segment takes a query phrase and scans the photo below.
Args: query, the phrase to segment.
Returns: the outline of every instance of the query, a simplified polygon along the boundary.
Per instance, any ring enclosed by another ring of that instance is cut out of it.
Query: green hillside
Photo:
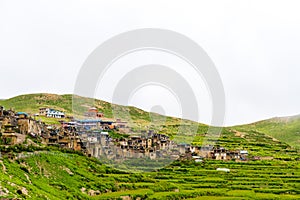
[[[276,139],[286,143],[290,145],[299,149],[300,149],[300,116],[294,116],[292,117],[282,117],[274,118],[267,120],[261,121],[254,123],[246,125],[235,127],[235,128],[239,130],[248,132],[252,130],[258,131],[259,132],[264,133]]]
[[[19,154],[19,158],[13,160],[6,155],[0,159],[0,166],[3,170],[0,174],[0,197],[4,198],[35,199],[122,199],[165,199],[190,199],[194,198],[201,199],[296,199],[300,198],[300,167],[298,162],[294,161],[260,161],[238,162],[230,161],[226,162],[210,160],[200,164],[191,161],[179,162],[175,162],[171,165],[157,171],[132,174],[115,170],[101,164],[98,160],[71,152],[63,152],[58,150],[30,151],[23,149],[23,153]],[[219,167],[225,167],[230,169],[231,173],[219,172],[215,169]],[[17,148],[12,148],[15,153]]]
[[[130,106],[128,107],[119,105],[115,105],[101,100],[88,98],[84,97],[75,96],[76,99],[75,104],[75,113],[73,113],[72,102],[73,95],[67,94],[68,95],[45,94],[29,94],[23,95],[4,100],[0,100],[0,105],[3,105],[7,109],[13,108],[16,111],[23,111],[32,114],[38,113],[40,107],[50,107],[59,110],[64,111],[68,115],[78,115],[77,111],[83,113],[86,111],[88,107],[96,107],[99,111],[103,113],[106,118],[110,118],[121,117],[121,119],[129,122],[129,126],[131,127],[133,132],[143,130],[147,130],[151,129],[164,134],[172,135],[178,133],[179,127],[190,126],[198,126],[198,133],[201,134],[207,131],[208,127],[207,125],[201,124],[188,120],[182,120],[177,118],[171,117],[167,117],[154,113],[149,113],[135,107]],[[47,123],[58,123],[59,119],[48,118],[42,117],[37,117],[37,119],[41,119]],[[132,119],[127,119],[125,115],[123,118],[123,116],[127,111]],[[151,119],[154,119],[154,123],[153,123]]]
[[[192,161],[176,161],[169,166],[152,172],[134,173],[122,172],[101,164],[101,160],[87,157],[78,152],[68,151],[50,147],[25,147],[18,145],[7,148],[1,146],[0,168],[2,168],[0,175],[0,198],[39,199],[300,199],[300,161],[299,151],[289,145],[297,146],[299,118],[277,118],[248,125],[224,128],[216,144],[231,150],[247,150],[249,154],[249,161],[228,161],[206,160],[202,163],[196,163]],[[0,105],[19,111],[34,113],[38,112],[39,107],[51,107],[65,111],[68,115],[72,114],[72,95],[33,94],[24,95],[1,101]],[[145,130],[150,128],[171,135],[177,133],[181,120],[167,116],[165,124],[162,116],[155,114],[150,114],[137,108],[132,107],[116,106],[120,110],[127,110],[131,113],[133,131]],[[94,105],[109,118],[113,117],[111,104],[95,99]],[[200,124],[193,143],[197,145],[201,145],[208,127]],[[78,106],[86,107],[89,99],[79,97]],[[183,119],[183,125],[187,127],[196,123]],[[230,173],[216,171],[217,168],[230,168]],[[155,119],[155,123],[151,123],[151,117]],[[284,132],[284,136],[279,134]]]
[[[114,118],[113,112],[112,110],[116,111],[116,116],[121,116],[126,111],[130,113],[131,120],[129,120],[129,124],[133,131],[136,131],[152,129],[158,132],[170,135],[176,134],[180,125],[182,126],[198,126],[199,139],[207,131],[208,126],[187,120],[183,120],[172,117],[164,117],[154,113],[149,113],[134,107],[127,107],[118,105],[114,105],[104,101],[100,100],[76,96],[76,110],[81,110],[83,112],[90,106],[98,107],[99,111],[104,113],[105,117],[110,118]],[[239,131],[249,132],[254,131],[263,133],[297,148],[300,148],[300,119],[299,115],[294,117],[276,118],[262,121],[247,125],[232,127],[232,129],[236,129]],[[51,107],[63,111],[68,115],[74,115],[72,107],[72,95],[68,94],[67,95],[45,94],[27,94],[4,100],[0,100],[0,104],[6,107],[7,109],[12,108],[17,111],[24,111],[33,114],[38,112],[40,107]],[[40,117],[40,119],[48,123],[58,123],[58,120],[44,117]],[[151,123],[151,118],[155,118],[155,123]]]

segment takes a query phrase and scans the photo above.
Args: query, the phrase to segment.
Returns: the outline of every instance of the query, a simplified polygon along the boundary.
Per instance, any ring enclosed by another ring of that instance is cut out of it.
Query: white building
[[[89,142],[94,143],[98,142],[97,141],[97,137],[89,137],[87,138]]]
[[[64,118],[65,116],[66,115],[62,112],[54,109],[48,108],[46,108],[46,115],[47,117],[60,118]]]

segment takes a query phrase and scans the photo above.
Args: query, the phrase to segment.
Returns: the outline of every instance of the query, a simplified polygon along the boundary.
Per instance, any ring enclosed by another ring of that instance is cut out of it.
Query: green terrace
[[[111,169],[110,167],[103,165],[97,160],[69,152],[67,153],[52,150],[51,152],[36,152],[29,156],[13,161],[7,158],[2,159],[3,173],[0,174],[1,178],[1,189],[5,188],[12,192],[7,193],[7,198],[53,199],[120,199],[121,196],[128,196],[134,199],[138,198],[157,199],[183,199],[205,197],[224,199],[296,199],[300,197],[300,166],[298,161],[258,161],[240,162],[207,160],[201,164],[190,161],[180,162],[176,162],[160,170],[152,172],[136,173],[128,173]],[[215,170],[220,167],[230,168],[230,173]],[[20,192],[24,186],[28,193]]]

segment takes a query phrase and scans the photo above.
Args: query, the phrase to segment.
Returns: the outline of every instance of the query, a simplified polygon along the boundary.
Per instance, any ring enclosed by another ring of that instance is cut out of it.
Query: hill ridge
[[[151,119],[150,113],[141,109],[133,106],[125,106],[113,104],[103,100],[79,96],[75,95],[75,97],[81,98],[87,100],[94,101],[96,107],[101,110],[107,118],[113,118],[112,106],[117,106],[121,110],[130,112],[133,121],[130,125],[135,129],[142,127],[142,129],[153,128],[154,130],[158,130],[160,126],[165,126],[161,132],[168,131],[171,135],[176,133],[176,128],[182,123],[188,125],[192,125],[199,124],[201,130],[205,131],[209,125],[175,117],[165,116],[166,120],[165,124],[155,124],[151,123]],[[249,131],[254,129],[297,148],[300,147],[300,115],[294,115],[296,116],[279,117],[275,117],[268,119],[258,121],[248,124],[224,127],[222,128],[230,128]],[[63,111],[70,115],[72,114],[72,94],[62,94],[40,93],[35,93],[33,94],[26,94],[20,95],[4,100],[0,100],[0,104],[8,108],[13,108],[17,111],[24,111],[33,114],[37,112],[40,107],[46,106],[55,108]],[[158,117],[162,115],[155,113],[151,113],[151,115],[154,115]]]

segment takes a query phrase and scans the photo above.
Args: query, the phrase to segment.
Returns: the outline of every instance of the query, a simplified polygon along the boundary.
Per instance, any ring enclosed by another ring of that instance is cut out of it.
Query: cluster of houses
[[[130,130],[131,129],[127,126],[127,122],[124,122],[119,119],[118,119],[115,121],[110,120],[94,119],[79,119],[77,120],[73,120],[69,122],[67,122],[61,121],[61,125],[64,127],[76,127],[77,132],[79,133],[87,131],[100,130],[117,130],[121,132],[129,132]]]
[[[130,129],[126,123],[120,119],[114,121],[102,120],[103,114],[99,112],[94,108],[90,108],[86,113],[87,119],[73,120],[69,122],[62,121],[59,126],[50,126],[40,121],[33,118],[25,112],[15,112],[12,110],[6,110],[0,106],[0,131],[1,135],[0,140],[0,145],[12,145],[24,142],[27,135],[40,138],[42,142],[47,145],[54,145],[73,150],[84,151],[87,155],[100,158],[103,157],[116,160],[121,160],[135,158],[144,158],[157,159],[162,158],[179,159],[184,157],[188,157],[195,160],[195,162],[202,162],[203,159],[228,160],[247,160],[249,153],[245,150],[228,150],[222,147],[205,146],[203,147],[193,146],[189,144],[178,144],[171,140],[167,135],[155,133],[154,131],[143,131],[140,135],[130,134]],[[63,112],[48,108],[41,108],[39,114],[48,117],[62,118],[65,116]],[[115,138],[109,133],[116,132],[121,135],[125,132],[124,137]]]
[[[38,122],[31,118],[27,113],[23,112],[15,112],[12,110],[5,110],[4,107],[0,106],[0,128],[1,138],[0,143],[3,145],[12,145],[24,142],[25,138],[25,136],[31,134],[29,135],[35,136],[42,133],[45,129],[46,125],[42,122]]]
[[[166,158],[174,160],[184,158],[193,159],[197,162],[201,162],[205,159],[222,160],[237,160],[244,161],[248,160],[248,150],[226,150],[225,148],[217,146],[207,146],[201,147],[188,144],[177,144],[166,135],[162,134],[158,134],[153,131],[143,132],[139,135],[131,135],[127,138],[115,139],[109,136],[109,133],[101,131],[97,132],[94,132],[82,135],[83,140],[86,142],[85,145],[89,151],[90,155],[99,158],[104,157],[115,160],[121,160],[135,158],[146,158],[155,159]]]
[[[16,112],[12,110],[5,110],[3,106],[0,106],[0,145],[13,145],[22,143],[26,140],[26,136],[29,135],[33,137],[40,138],[42,143],[48,145],[56,145],[65,148],[76,150],[83,150],[85,149],[80,136],[81,133],[88,132],[94,130],[105,130],[118,129],[129,130],[127,123],[122,121],[119,119],[115,121],[105,121],[97,117],[104,115],[97,112],[95,112],[93,108],[88,110],[87,113],[89,116],[93,116],[89,113],[94,112],[97,119],[90,118],[82,120],[75,120],[68,122],[61,121],[61,125],[58,126],[54,125],[48,125],[41,121],[35,119],[37,115],[31,116],[25,112]],[[50,108],[40,108],[39,115],[48,117],[61,118],[65,117],[64,113]]]
[[[5,110],[1,105],[0,108],[0,145],[12,145],[24,143],[27,135],[28,135],[34,138],[39,138],[43,144],[48,145],[56,145],[61,147],[75,150],[79,150],[83,149],[83,146],[81,140],[75,130],[69,129],[61,126],[61,127],[50,126],[39,120],[36,120],[28,114],[24,112],[16,112],[12,110]]]
[[[86,138],[87,143],[87,147],[90,151],[90,155],[96,157],[104,157],[115,160],[123,160],[129,158],[146,158],[154,159],[162,157],[168,157],[175,156],[169,152],[173,151],[172,146],[176,144],[170,140],[168,136],[160,134],[157,134],[150,130],[147,134],[137,135],[131,135],[126,138],[114,138],[109,135],[109,132],[101,131],[103,132],[96,132],[84,135],[83,138]],[[179,151],[176,155],[179,156]]]
[[[53,108],[43,107],[42,106],[39,110],[39,113],[35,115],[50,117],[51,118],[65,118],[66,116],[64,112]],[[88,118],[100,118],[104,116],[103,113],[99,112],[98,113],[98,109],[94,107],[92,107],[88,109],[87,112],[84,113],[84,116]]]

